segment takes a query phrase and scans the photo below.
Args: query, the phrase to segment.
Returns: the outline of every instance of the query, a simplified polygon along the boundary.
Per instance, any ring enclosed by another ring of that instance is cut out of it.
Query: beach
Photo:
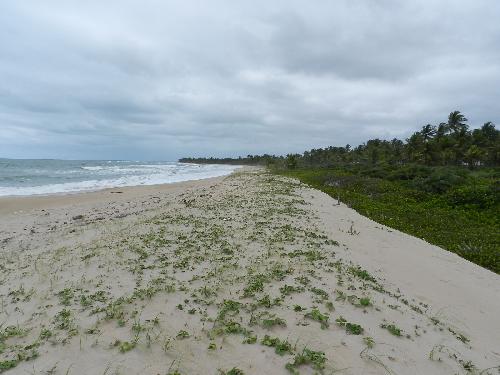
[[[337,200],[296,180],[273,175],[260,168],[245,168],[227,176],[159,185],[115,188],[79,194],[0,198],[0,371],[15,374],[243,374],[500,374],[500,276],[429,243],[371,221]]]

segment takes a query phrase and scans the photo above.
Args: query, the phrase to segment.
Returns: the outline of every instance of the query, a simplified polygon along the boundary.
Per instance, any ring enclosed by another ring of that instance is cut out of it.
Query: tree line
[[[416,164],[431,166],[467,166],[471,169],[482,166],[500,166],[500,133],[492,122],[486,122],[481,127],[474,129],[469,129],[468,120],[459,110],[449,113],[448,120],[437,125],[427,124],[404,141],[395,138],[391,140],[372,139],[354,148],[349,145],[342,147],[332,147],[312,149],[301,154],[289,154],[285,156],[280,156],[265,154],[234,158],[181,158],[179,162],[222,164],[255,165],[272,165],[294,169],[300,167],[326,167],[345,164],[366,164],[370,165],[387,164],[395,165]]]

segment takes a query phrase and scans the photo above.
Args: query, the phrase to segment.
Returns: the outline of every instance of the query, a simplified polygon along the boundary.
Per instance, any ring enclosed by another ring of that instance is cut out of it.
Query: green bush
[[[359,165],[350,168],[308,169],[300,169],[293,171],[280,171],[279,173],[294,177],[339,199],[362,214],[380,223],[413,235],[458,254],[468,260],[500,274],[500,234],[497,230],[500,226],[500,201],[499,197],[500,191],[496,177],[498,173],[495,169],[478,170],[473,172],[455,167],[414,168],[421,176],[429,170],[428,177],[418,177],[413,180],[393,180],[363,176]],[[404,169],[409,167],[393,167],[393,171]]]
[[[460,206],[469,205],[476,206],[480,208],[488,208],[492,207],[500,202],[500,190],[495,189],[493,186],[486,186],[464,186],[452,189],[446,194],[446,200],[453,206]]]
[[[413,186],[418,189],[424,191],[431,193],[435,193],[440,194],[446,192],[453,187],[464,183],[466,178],[463,173],[458,173],[453,170],[437,169],[431,173],[428,177],[420,178],[416,178],[413,182]]]
[[[432,170],[431,168],[426,166],[420,165],[416,165],[407,165],[397,168],[393,169],[387,176],[388,179],[393,181],[396,180],[413,180],[417,178],[427,178],[431,174]]]

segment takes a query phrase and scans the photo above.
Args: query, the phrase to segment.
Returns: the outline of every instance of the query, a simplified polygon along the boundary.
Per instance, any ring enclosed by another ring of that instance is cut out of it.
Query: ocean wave
[[[80,181],[41,184],[37,186],[0,186],[0,196],[18,196],[39,195],[60,194],[93,191],[109,188],[132,186],[151,185],[162,184],[216,177],[227,175],[234,171],[239,166],[219,165],[201,165],[182,163],[171,163],[169,164],[155,164],[127,165],[122,167],[120,174],[116,171],[117,166],[89,166],[81,167],[90,172],[97,172],[110,168],[110,172],[117,173],[116,177],[108,174],[106,178],[99,179],[94,173],[89,173],[88,178]]]
[[[105,167],[101,166],[81,166],[80,168],[84,170],[92,171],[96,171],[105,169]]]

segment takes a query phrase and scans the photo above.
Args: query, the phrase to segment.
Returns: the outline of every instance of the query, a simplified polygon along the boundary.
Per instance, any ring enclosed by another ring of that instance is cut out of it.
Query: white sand
[[[377,224],[318,191],[260,171],[251,171],[227,177],[159,186],[115,189],[71,196],[0,199],[0,368],[12,366],[8,374],[216,374],[238,368],[245,374],[335,373],[350,374],[500,374],[500,276],[495,274],[428,243]],[[282,346],[283,356],[261,342],[266,335],[291,344]],[[363,332],[355,332],[356,326],[335,323],[342,318],[363,328]],[[386,326],[400,329],[400,336],[392,335]],[[319,352],[312,356],[305,348]]]

